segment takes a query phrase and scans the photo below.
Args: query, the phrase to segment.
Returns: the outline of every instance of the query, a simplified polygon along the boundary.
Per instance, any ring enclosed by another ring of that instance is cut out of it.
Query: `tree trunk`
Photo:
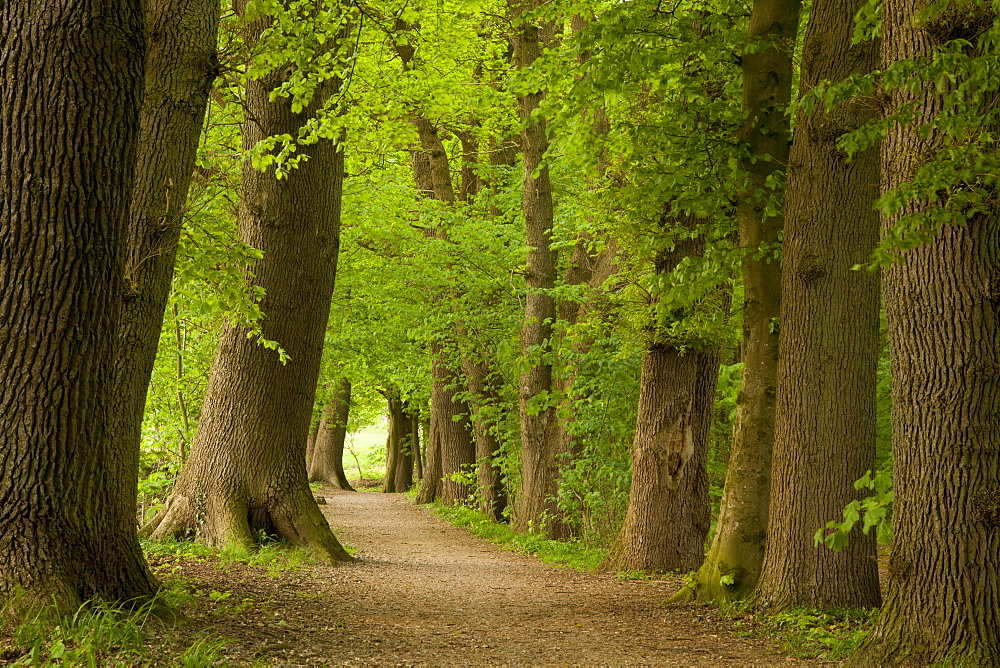
[[[413,420],[409,410],[409,402],[401,399],[398,389],[392,388],[387,392],[389,420],[389,432],[387,440],[386,473],[382,492],[405,492],[412,486],[413,464],[411,445],[413,440]]]
[[[419,481],[423,479],[423,463],[420,434],[421,430],[421,412],[414,406],[411,415],[411,429],[413,436],[412,446],[413,450],[414,475],[416,480]]]
[[[635,570],[662,572],[678,569],[685,573],[701,566],[710,522],[707,463],[708,438],[719,370],[719,350],[706,342],[690,341],[681,346],[658,341],[659,332],[654,325],[650,334],[652,340],[643,358],[635,438],[631,449],[632,477],[628,507],[623,525],[600,569],[608,571]],[[678,243],[673,251],[661,254],[657,261],[657,274],[667,274],[685,257],[702,253],[704,240],[689,240]]]
[[[434,361],[432,372],[434,380],[431,403],[433,431],[438,442],[440,467],[440,501],[446,505],[453,505],[466,499],[472,491],[468,486],[451,479],[449,474],[469,472],[475,461],[475,446],[473,440],[473,431],[469,416],[470,411],[466,403],[456,398],[460,378],[440,361],[443,356],[441,343],[433,343],[432,350]]]
[[[142,420],[170,288],[189,186],[210,92],[219,65],[216,52],[219,0],[153,0],[147,4],[148,43],[145,88],[140,118],[140,136],[127,239],[123,301],[115,360],[111,411],[113,448],[121,453],[126,472],[127,488],[119,497],[133,514],[136,502],[134,483],[138,475]]]
[[[475,361],[467,353],[462,356],[463,369],[471,396],[472,420],[475,436],[475,452],[476,474],[480,511],[497,521],[502,521],[507,499],[500,468],[493,462],[499,456],[501,444],[493,431],[491,421],[486,418],[490,407],[498,405],[499,398],[486,361]]]
[[[309,488],[305,466],[305,446],[311,418],[336,269],[344,156],[329,140],[298,148],[310,157],[286,178],[279,180],[271,169],[262,173],[248,164],[244,171],[239,219],[240,237],[265,255],[253,268],[253,283],[264,288],[262,330],[265,337],[279,342],[290,358],[284,365],[276,354],[248,338],[244,328],[230,325],[222,335],[210,377],[196,439],[165,509],[143,531],[157,538],[193,535],[208,545],[249,544],[261,534],[278,536],[334,562],[351,560],[332,533]],[[246,83],[247,119],[244,124],[244,146],[247,151],[269,135],[288,134],[294,137],[336,86],[331,80],[319,88],[310,107],[296,114],[288,97],[269,101],[269,94],[292,74],[288,66]],[[262,19],[247,29],[252,43],[267,23]]]
[[[311,469],[311,463],[313,459],[320,425],[316,425],[315,427],[311,426],[307,441],[306,456],[307,470]]]
[[[87,599],[126,601],[152,597],[158,587],[145,562],[135,533],[135,456],[113,446],[111,414],[115,339],[123,286],[124,248],[140,127],[145,35],[141,3],[131,0],[101,3],[42,3],[8,0],[0,10],[0,235],[0,485],[0,610],[16,595],[25,606],[59,603],[67,611]]]
[[[521,482],[515,504],[513,525],[516,530],[542,532],[553,538],[569,536],[569,527],[559,519],[561,514],[554,500],[557,493],[560,447],[556,412],[552,394],[554,389],[552,365],[542,357],[551,350],[552,324],[556,317],[556,304],[550,292],[555,286],[557,270],[556,253],[551,246],[551,232],[553,224],[553,203],[548,168],[541,163],[548,148],[544,121],[532,117],[543,97],[541,90],[524,94],[518,98],[519,116],[524,125],[522,140],[524,167],[523,206],[527,248],[525,312],[521,335],[521,347],[526,363],[520,378],[519,403],[522,458]],[[529,68],[541,55],[539,27],[527,21],[517,23],[512,41],[514,66],[519,69]],[[534,0],[511,0],[511,16],[517,22],[534,7]]]
[[[1000,666],[1000,462],[997,435],[1000,431],[1000,230],[1000,214],[994,202],[989,213],[971,218],[965,225],[945,227],[933,241],[906,254],[906,262],[884,271],[884,288],[893,377],[892,431],[894,495],[893,516],[894,543],[888,569],[888,592],[878,620],[851,662],[860,665],[943,665]],[[883,66],[904,58],[929,56],[938,42],[929,32],[916,26],[913,18],[928,7],[928,2],[891,0],[885,4],[883,30]],[[910,127],[893,126],[882,143],[883,191],[910,179],[921,160],[943,148],[944,138],[936,132],[921,137]],[[915,94],[901,88],[890,92],[890,112],[911,101],[917,104],[915,124],[926,123],[942,106],[934,87],[924,85]],[[953,5],[939,21],[961,22],[974,12],[990,13],[989,4]]]
[[[739,194],[737,208],[744,294],[742,361],[743,377],[719,517],[711,547],[691,586],[679,592],[675,598],[714,602],[740,600],[751,594],[758,581],[766,543],[770,490],[779,331],[773,325],[780,313],[781,260],[776,256],[784,221],[782,214],[767,216],[767,200],[780,197],[781,191],[768,182],[777,176],[779,183],[787,165],[790,146],[790,130],[787,118],[793,79],[793,46],[797,38],[800,0],[754,0],[748,30],[748,42],[759,41],[767,46],[761,50],[748,49],[742,54],[743,107],[748,113],[739,137],[748,150],[739,167],[747,173],[749,187]]]
[[[431,503],[440,497],[442,485],[441,481],[442,473],[440,440],[438,434],[440,423],[435,417],[433,406],[436,394],[437,386],[432,384],[431,415],[428,432],[429,433],[425,450],[426,457],[421,480],[421,486],[415,501],[419,504]],[[437,368],[433,365],[432,371]]]
[[[355,491],[347,479],[343,464],[343,457],[349,418],[352,387],[350,381],[344,377],[339,382],[330,402],[325,405],[318,430],[315,437],[315,446],[310,460],[309,477],[310,482],[323,482],[335,488],[350,491]]]
[[[874,210],[879,172],[877,150],[869,149],[850,160],[836,145],[836,139],[875,117],[872,106],[859,102],[839,106],[830,113],[799,114],[790,162],[783,250],[781,326],[773,469],[767,545],[756,599],[778,609],[800,606],[827,608],[852,607],[872,608],[880,604],[874,533],[853,535],[848,546],[840,552],[815,547],[813,536],[827,521],[841,518],[843,508],[859,496],[852,483],[875,465],[875,421],[879,323],[879,277],[867,271],[851,271],[854,265],[868,261],[878,239],[878,215]],[[855,15],[862,3],[857,0],[816,0],[811,11],[802,61],[801,90],[805,93],[822,80],[835,80],[872,71],[876,63],[877,49],[871,41],[851,46]]]

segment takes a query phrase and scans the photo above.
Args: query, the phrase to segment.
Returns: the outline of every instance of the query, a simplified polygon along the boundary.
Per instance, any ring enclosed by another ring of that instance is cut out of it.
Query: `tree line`
[[[416,490],[416,502],[472,505],[519,530],[608,546],[602,569],[692,573],[676,600],[748,602],[763,609],[882,607],[877,622],[852,661],[861,664],[1000,663],[1000,510],[1000,234],[996,190],[997,15],[993,5],[975,0],[686,1],[515,0],[438,3],[236,0],[230,8],[208,0],[63,0],[43,6],[10,0],[0,5],[0,371],[0,601],[137,601],[157,592],[138,537],[193,539],[218,547],[278,537],[332,562],[351,561],[316,504],[309,480],[350,489],[343,467],[346,431],[388,414],[384,492]],[[884,598],[878,574],[879,537],[890,549]]]

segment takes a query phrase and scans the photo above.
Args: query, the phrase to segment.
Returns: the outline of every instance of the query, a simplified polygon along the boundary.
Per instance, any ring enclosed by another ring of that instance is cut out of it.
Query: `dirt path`
[[[603,664],[692,665],[774,665],[792,662],[772,642],[734,637],[730,623],[719,619],[712,609],[699,606],[667,606],[662,603],[678,586],[677,581],[620,581],[612,576],[579,573],[539,563],[535,558],[505,551],[441,520],[424,507],[416,507],[397,494],[324,492],[328,505],[321,506],[343,542],[357,549],[358,563],[341,567],[312,567],[263,579],[249,569],[227,571],[238,600],[257,601],[265,605],[244,604],[236,616],[216,620],[212,633],[237,640],[227,650],[230,660],[260,660],[288,665],[319,664],[389,665]],[[219,578],[208,570],[185,577]]]

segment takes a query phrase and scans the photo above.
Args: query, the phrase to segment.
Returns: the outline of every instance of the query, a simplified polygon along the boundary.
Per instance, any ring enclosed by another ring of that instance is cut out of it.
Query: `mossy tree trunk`
[[[635,438],[631,449],[632,475],[628,507],[623,525],[600,569],[608,571],[634,570],[665,572],[677,569],[686,572],[699,568],[704,556],[704,546],[710,526],[710,512],[707,460],[708,439],[719,367],[718,346],[699,341],[669,342],[662,340],[662,333],[655,323],[650,328],[650,342],[643,357]],[[701,254],[705,246],[702,239],[688,239],[677,243],[672,251],[662,252],[656,260],[657,274],[668,274],[685,257]]]
[[[143,7],[139,1],[43,3],[9,0],[0,7],[0,228],[0,506],[0,610],[17,594],[23,607],[57,603],[71,611],[84,600],[126,601],[151,597],[158,587],[144,560],[135,531],[135,455],[113,446],[113,373],[130,199],[135,175],[146,45]]]
[[[851,661],[855,665],[933,665],[1000,666],[1000,440],[1000,257],[1000,214],[995,204],[963,225],[945,227],[935,240],[906,254],[906,263],[884,270],[884,293],[893,377],[892,432],[894,497],[892,522],[894,538],[888,569],[888,591],[877,622]],[[960,34],[970,26],[990,24],[994,13],[987,2],[953,6],[930,24],[938,36],[917,25],[914,18],[929,6],[925,0],[890,0],[884,5],[883,67],[903,58],[930,56],[942,34]],[[920,161],[944,148],[944,139],[937,131],[921,136],[911,127],[892,127],[882,143],[883,191],[910,180]],[[913,93],[901,88],[890,92],[889,112],[911,102],[917,106],[916,123],[927,123],[943,104],[934,86],[921,86]]]
[[[305,451],[333,289],[339,241],[340,203],[343,174],[343,153],[329,140],[299,148],[310,157],[286,178],[278,180],[272,169],[262,173],[248,164],[244,170],[239,219],[240,235],[245,242],[265,253],[253,268],[253,283],[264,288],[262,330],[265,337],[279,342],[290,358],[282,365],[275,352],[248,338],[244,328],[232,325],[224,331],[214,360],[195,442],[164,510],[143,529],[152,537],[192,536],[209,545],[250,544],[261,534],[278,536],[334,562],[352,560],[332,533],[309,488],[305,466]],[[293,112],[290,98],[269,99],[269,94],[292,74],[291,67],[282,67],[246,84],[246,117],[243,135],[247,151],[268,136],[287,134],[294,136],[337,86],[334,80],[321,85],[311,105],[300,113]],[[267,25],[263,19],[248,26],[248,41],[253,42]]]
[[[880,602],[874,535],[852,535],[849,545],[840,552],[815,547],[813,534],[829,520],[841,520],[843,508],[859,496],[852,483],[875,465],[875,421],[879,323],[879,276],[851,268],[868,260],[878,238],[878,217],[874,209],[879,173],[877,149],[870,149],[849,158],[836,144],[837,139],[875,117],[871,105],[854,102],[837,106],[831,113],[799,114],[790,160],[784,235],[780,354],[768,536],[761,576],[754,598],[777,609],[799,606],[826,608],[879,606]],[[804,94],[821,81],[869,73],[876,65],[877,47],[870,42],[851,45],[855,14],[862,5],[858,0],[817,0],[812,6],[802,60],[801,89]]]
[[[781,262],[776,253],[783,225],[783,215],[767,215],[767,200],[781,198],[781,192],[768,182],[785,171],[790,150],[790,131],[787,115],[793,80],[793,49],[797,36],[800,7],[800,0],[754,0],[750,18],[747,40],[761,43],[765,48],[749,48],[742,54],[743,108],[748,113],[739,137],[748,150],[740,166],[747,173],[748,186],[739,196],[737,207],[744,293],[742,363],[743,379],[719,516],[713,542],[692,586],[685,588],[676,598],[718,602],[744,599],[757,584],[763,559],[769,508],[779,330],[772,325],[779,316],[780,302]]]
[[[323,482],[335,488],[350,491],[355,491],[347,479],[343,464],[343,459],[350,409],[352,385],[346,377],[339,381],[328,403],[324,406],[321,419],[315,435],[315,442],[309,459],[309,481],[314,482]]]

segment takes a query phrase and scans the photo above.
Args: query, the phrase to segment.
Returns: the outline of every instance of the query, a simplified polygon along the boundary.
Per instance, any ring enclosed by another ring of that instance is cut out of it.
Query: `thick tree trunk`
[[[462,357],[463,371],[467,381],[471,397],[472,419],[475,436],[475,451],[476,473],[480,511],[497,521],[501,521],[507,504],[506,492],[499,467],[493,461],[500,453],[501,444],[493,431],[493,426],[486,416],[491,406],[497,405],[498,400],[497,391],[485,360],[476,362],[468,353]]]
[[[71,610],[83,600],[129,601],[152,596],[158,587],[146,564],[136,536],[134,455],[113,446],[111,416],[114,351],[123,284],[124,251],[139,132],[145,44],[143,10],[139,1],[42,3],[8,0],[0,8],[0,224],[0,474],[0,610],[16,594],[24,605],[60,604]]]
[[[287,178],[278,180],[271,169],[264,173],[246,165],[241,193],[240,232],[243,241],[264,252],[264,258],[253,267],[253,283],[264,288],[262,329],[265,337],[279,342],[291,359],[283,365],[275,353],[254,342],[240,326],[225,329],[212,368],[195,443],[164,510],[143,530],[157,538],[193,535],[208,545],[249,544],[260,534],[275,535],[331,561],[351,561],[329,528],[309,488],[305,466],[305,446],[311,418],[336,268],[344,155],[330,142],[324,141],[298,149],[311,157]],[[336,85],[332,80],[320,88],[309,108],[296,115],[288,98],[269,99],[269,93],[292,73],[285,66],[246,84],[247,119],[244,125],[244,147],[249,150],[265,137],[287,133],[294,137]],[[257,33],[265,27],[260,21],[249,28]]]
[[[527,248],[525,312],[521,335],[522,354],[527,361],[520,378],[519,405],[522,458],[521,482],[514,509],[515,530],[543,532],[553,538],[569,536],[569,527],[559,519],[561,515],[555,502],[560,465],[558,458],[561,454],[556,411],[552,396],[554,388],[552,366],[543,356],[551,350],[552,324],[556,317],[556,304],[550,292],[555,286],[557,271],[556,253],[551,246],[551,232],[553,224],[553,203],[548,168],[541,163],[548,146],[544,121],[532,117],[543,97],[541,90],[519,96],[519,117],[525,125],[521,135],[524,166],[523,206]],[[511,0],[511,13],[516,25],[512,40],[514,67],[527,69],[542,55],[539,27],[521,18],[534,7],[534,0]]]
[[[449,475],[462,472],[462,467],[470,465],[476,460],[468,407],[464,402],[454,400],[458,390],[452,388],[461,380],[447,366],[445,355],[446,345],[435,341],[432,346],[432,377],[433,381],[431,407],[432,438],[428,450],[428,471],[437,477],[433,481],[424,476],[417,502],[426,503],[440,497],[442,503],[450,505],[467,498],[471,490],[465,485],[452,481]],[[456,200],[447,153],[434,126],[423,116],[416,115],[410,120],[419,135],[423,151],[413,155],[414,178],[418,188],[439,201],[451,204]],[[429,233],[437,238],[448,239],[445,232],[438,230]],[[435,456],[433,467],[429,458]]]
[[[328,404],[324,406],[320,423],[315,436],[315,443],[309,465],[309,481],[314,482],[323,482],[335,488],[350,491],[355,491],[347,479],[343,464],[343,457],[350,411],[352,385],[346,377],[339,381],[337,388]]]
[[[649,346],[643,358],[635,438],[631,449],[632,477],[628,507],[624,523],[600,569],[609,571],[632,570],[664,572],[676,569],[686,572],[699,568],[704,556],[704,546],[710,525],[710,509],[707,467],[708,438],[719,370],[718,346],[707,348],[707,342],[692,341],[682,348],[655,340],[659,333],[654,325]],[[686,240],[657,259],[657,274],[669,273],[684,257],[703,252],[704,241]]]
[[[439,422],[433,408],[437,386],[432,387],[431,410],[431,417],[429,425],[427,443],[425,449],[425,460],[420,489],[415,500],[419,504],[431,503],[440,497],[442,485],[441,481],[442,475],[440,439],[438,434]]]
[[[320,425],[310,426],[310,431],[307,440],[306,456],[307,470],[311,469],[311,463],[314,455],[316,442]]]
[[[141,129],[126,248],[125,281],[114,372],[111,414],[113,447],[120,452],[126,467],[127,488],[120,497],[134,513],[135,491],[145,401],[160,338],[190,182],[209,95],[219,65],[216,53],[219,0],[153,0],[147,4],[148,42],[144,100],[140,116]]]
[[[772,607],[877,607],[880,603],[874,533],[853,535],[848,546],[840,552],[815,548],[813,536],[828,520],[841,519],[843,508],[859,496],[852,483],[874,466],[876,393],[879,328],[879,277],[867,271],[852,271],[853,266],[867,261],[878,239],[878,214],[874,211],[879,172],[877,150],[869,149],[850,160],[836,145],[837,138],[874,118],[874,110],[864,102],[840,105],[830,113],[799,114],[790,162],[783,250],[781,329],[773,468],[767,546],[755,599]],[[835,80],[872,71],[876,63],[877,48],[871,41],[851,46],[855,15],[862,3],[857,0],[817,0],[812,6],[802,62],[801,89],[805,93],[822,80]]]
[[[934,241],[907,254],[905,263],[884,271],[884,288],[893,377],[892,433],[894,494],[893,517],[894,542],[888,569],[888,591],[879,619],[851,662],[858,665],[935,665],[1000,666],[1000,461],[997,436],[1000,431],[1000,213],[995,203],[989,213],[969,220],[964,226],[947,226]],[[929,6],[926,1],[892,0],[884,5],[883,65],[905,58],[929,56],[937,42],[930,33],[916,26],[913,18]],[[883,189],[895,187],[911,178],[920,160],[942,148],[942,137],[934,132],[922,138],[911,128],[893,127],[883,142]],[[890,92],[890,112],[909,102],[917,102],[917,123],[927,122],[942,104],[933,87],[921,86],[915,98],[903,88]],[[989,4],[953,5],[940,21],[979,23],[990,13]]]
[[[800,0],[754,0],[747,38],[767,45],[762,50],[748,49],[742,55],[743,107],[748,113],[739,137],[749,150],[740,167],[747,172],[749,187],[738,196],[738,215],[744,294],[742,362],[743,378],[719,517],[711,547],[691,586],[681,591],[675,598],[720,602],[744,599],[758,583],[765,549],[769,507],[779,333],[773,324],[780,314],[781,261],[776,255],[784,220],[782,215],[767,216],[766,201],[781,194],[768,180],[782,175],[786,168],[790,146],[790,131],[787,115],[793,80],[793,48],[798,32]]]
[[[453,505],[466,499],[472,491],[467,485],[451,480],[450,473],[470,472],[475,460],[475,449],[472,426],[470,422],[468,404],[456,398],[460,378],[440,361],[442,357],[441,344],[435,342],[432,346],[434,361],[432,372],[434,380],[431,403],[433,431],[438,442],[440,467],[440,502],[446,505]]]
[[[388,401],[389,431],[387,439],[386,473],[383,485],[383,492],[407,492],[413,483],[412,433],[413,421],[409,411],[409,402],[401,399],[398,389],[392,388],[386,393]]]

